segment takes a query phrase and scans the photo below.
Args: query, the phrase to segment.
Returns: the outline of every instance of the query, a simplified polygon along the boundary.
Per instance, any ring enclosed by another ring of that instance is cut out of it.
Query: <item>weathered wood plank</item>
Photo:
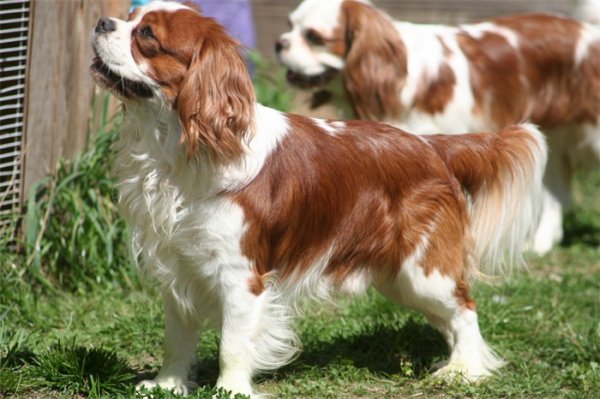
[[[33,14],[31,25],[29,68],[27,79],[27,100],[26,123],[23,172],[25,191],[35,182],[52,173],[61,157],[72,157],[85,146],[90,107],[94,86],[88,71],[92,55],[90,44],[90,36],[97,19],[102,15],[126,16],[129,2],[118,0],[37,0],[32,3]]]

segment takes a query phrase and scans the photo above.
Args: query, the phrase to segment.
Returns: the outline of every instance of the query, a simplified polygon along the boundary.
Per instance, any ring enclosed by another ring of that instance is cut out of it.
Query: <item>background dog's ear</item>
[[[351,98],[355,111],[360,118],[378,120],[399,116],[402,110],[399,95],[406,78],[407,70],[406,49],[396,29],[388,18],[370,5],[354,1],[345,1],[342,6],[342,24],[345,28],[345,32],[346,64],[344,68],[344,77],[346,90]]]
[[[251,79],[241,53],[239,44],[225,32],[223,28],[211,20],[207,19],[207,30],[197,48],[180,88],[176,103],[183,129],[182,140],[187,146],[188,157],[192,157],[200,147],[207,150],[213,161],[217,163],[225,163],[237,160],[243,153],[243,139],[252,132],[255,96]]]

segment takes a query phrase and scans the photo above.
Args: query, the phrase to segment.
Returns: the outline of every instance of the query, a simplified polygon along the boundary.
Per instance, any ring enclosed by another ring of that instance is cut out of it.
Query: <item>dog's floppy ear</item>
[[[198,44],[188,70],[182,82],[176,102],[183,130],[182,142],[186,142],[188,157],[192,157],[199,149],[205,149],[215,163],[225,163],[237,160],[243,153],[243,139],[252,132],[255,96],[251,79],[241,53],[239,44],[225,32],[223,28],[211,19],[206,18],[203,26],[206,30]]]
[[[346,64],[344,68],[344,77],[346,90],[351,98],[355,111],[360,118],[379,120],[399,116],[402,110],[399,95],[407,75],[406,49],[391,21],[371,5],[355,1],[347,1],[342,4],[341,22],[345,28],[345,53]]]

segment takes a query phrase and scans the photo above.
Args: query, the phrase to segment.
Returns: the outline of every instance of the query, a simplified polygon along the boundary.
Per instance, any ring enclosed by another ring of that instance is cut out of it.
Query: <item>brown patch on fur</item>
[[[332,33],[330,38],[326,41],[326,45],[328,49],[331,53],[345,59],[347,52],[346,32],[346,28],[345,24],[343,20],[343,14],[341,14],[339,22],[334,29]]]
[[[346,276],[366,265],[373,264],[388,272],[396,272],[404,258],[412,253],[418,240],[419,230],[418,224],[430,218],[418,209],[407,213],[402,200],[414,186],[429,185],[428,171],[422,170],[420,158],[410,150],[419,145],[420,140],[386,125],[347,121],[342,139],[327,134],[318,128],[310,119],[289,115],[292,130],[268,160],[261,173],[250,185],[233,197],[244,209],[247,217],[248,229],[242,243],[245,254],[255,262],[257,271],[261,274],[277,269],[283,278],[291,276],[295,272],[304,272],[320,258],[329,255],[330,261],[326,268],[327,273],[341,280]],[[442,181],[447,174],[442,162],[431,167]],[[404,232],[401,221],[407,219],[414,223],[414,228]],[[436,154],[425,146],[423,156]],[[426,225],[419,229],[425,231]]]
[[[411,256],[426,236],[426,246],[420,262],[427,276],[435,270],[457,281],[457,297],[468,307],[475,307],[467,294],[469,277],[474,267],[472,242],[469,231],[469,219],[463,189],[473,195],[483,186],[493,187],[503,183],[501,176],[516,156],[526,157],[530,154],[504,155],[509,152],[514,153],[512,143],[504,147],[507,138],[513,139],[511,133],[455,136],[433,136],[426,141],[385,124],[365,121],[348,121],[345,128],[336,135],[329,135],[308,118],[288,114],[290,131],[267,160],[262,170],[252,183],[230,196],[244,209],[247,229],[241,243],[244,254],[254,262],[256,279],[275,270],[280,280],[308,273],[315,263],[326,260],[325,271],[338,286],[349,276],[366,268],[377,278],[387,279],[395,277],[406,258]],[[516,148],[524,147],[530,136],[521,134],[524,138],[516,137]]]
[[[234,162],[244,153],[240,138],[251,133],[255,98],[250,77],[240,52],[240,45],[227,34],[221,26],[212,19],[204,17],[194,10],[178,10],[173,12],[165,11],[150,12],[145,15],[134,31],[132,43],[132,54],[137,63],[147,63],[150,67],[149,76],[161,86],[161,90],[179,112],[183,130],[182,141],[186,143],[190,158],[201,148],[208,152],[215,163]],[[153,37],[146,37],[140,33],[146,26],[152,29]]]
[[[261,275],[259,274],[255,271],[248,281],[248,287],[251,293],[255,295],[255,296],[259,296],[265,289],[265,284],[266,276],[268,275]]]
[[[523,113],[526,107],[526,93],[522,77],[522,64],[518,52],[513,48],[505,37],[499,34],[487,32],[480,38],[473,37],[462,31],[457,38],[460,47],[469,61],[471,80],[471,85],[476,104],[475,112],[485,119],[487,124],[499,128],[510,124],[519,122],[524,117]]]
[[[421,77],[414,101],[414,107],[425,113],[434,114],[443,112],[447,105],[453,97],[456,83],[456,77],[447,60],[454,55],[452,51],[447,45],[439,34],[437,38],[441,46],[446,61],[442,62],[438,69],[437,75],[432,77],[425,72]]]
[[[522,115],[537,123],[546,126],[551,126],[580,118],[573,114],[578,112],[572,107],[577,101],[577,84],[573,79],[575,59],[575,49],[580,36],[580,23],[574,20],[551,15],[534,14],[523,16],[498,18],[494,20],[495,24],[510,29],[519,37],[519,51],[522,62],[521,72],[525,79],[527,86],[526,98],[531,108],[530,115]]]
[[[575,51],[581,36],[582,25],[577,21],[559,16],[540,14],[528,14],[516,16],[497,18],[490,22],[513,32],[519,40],[519,47],[514,49],[501,34],[487,32],[480,38],[475,38],[462,31],[458,37],[459,45],[470,62],[471,82],[476,102],[476,111],[499,128],[527,119],[546,128],[567,123],[595,122],[600,114],[600,42],[595,42],[589,47],[587,56],[580,65],[575,65]]]
[[[464,307],[472,311],[476,311],[476,304],[474,300],[468,295],[469,289],[468,283],[462,282],[457,284],[454,294],[460,304]]]
[[[438,74],[433,78],[424,74],[418,87],[414,102],[414,106],[421,111],[432,114],[443,112],[447,105],[453,97],[456,83],[456,77],[452,69],[447,62],[443,62],[439,67]]]
[[[404,85],[407,73],[406,49],[397,31],[389,19],[382,13],[368,4],[348,0],[342,4],[339,25],[343,29],[344,45],[337,45],[331,49],[337,54],[343,49],[346,62],[344,70],[345,87],[351,99],[356,114],[363,119],[381,120],[397,118],[403,112],[399,97],[400,90]]]

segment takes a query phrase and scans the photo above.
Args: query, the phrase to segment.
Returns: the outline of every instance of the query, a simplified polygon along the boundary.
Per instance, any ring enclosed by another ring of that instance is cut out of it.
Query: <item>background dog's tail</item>
[[[532,124],[522,124],[509,127],[497,133],[468,134],[455,136],[437,135],[427,137],[445,161],[469,197],[471,224],[471,231],[474,241],[474,253],[484,273],[506,272],[511,266],[523,264],[522,252],[533,236],[541,212],[542,183],[547,157],[546,143],[543,134]]]

